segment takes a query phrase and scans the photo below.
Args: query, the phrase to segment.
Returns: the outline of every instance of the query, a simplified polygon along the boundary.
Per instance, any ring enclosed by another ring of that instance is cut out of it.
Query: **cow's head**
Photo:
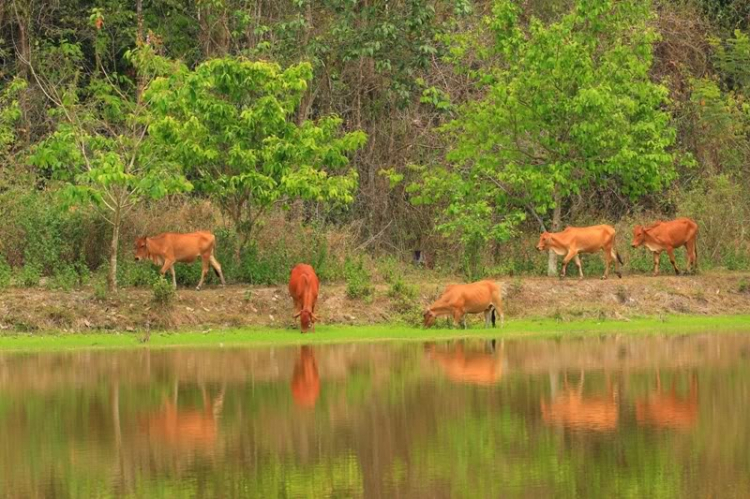
[[[423,323],[424,327],[429,328],[435,323],[437,315],[429,309],[428,309],[424,311],[423,316]]]
[[[633,233],[632,248],[636,248],[640,246],[644,243],[645,238],[646,230],[642,225],[638,225],[633,228]]]
[[[146,237],[136,237],[134,248],[135,252],[135,260],[137,261],[144,260],[148,258],[148,251],[147,246]]]
[[[299,317],[301,325],[302,333],[307,333],[311,328],[314,332],[314,324],[318,319],[315,314],[308,310],[303,310],[294,315],[295,319]]]
[[[539,242],[536,247],[539,251],[543,251],[549,249],[551,241],[552,234],[546,231],[544,231],[540,236]]]

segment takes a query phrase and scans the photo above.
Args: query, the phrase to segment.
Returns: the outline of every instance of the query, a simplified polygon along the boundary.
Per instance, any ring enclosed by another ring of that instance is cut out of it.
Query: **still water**
[[[550,340],[462,341],[427,344],[370,344],[264,349],[150,350],[45,354],[9,354],[0,356],[0,497],[24,498],[45,497],[426,497],[749,497],[750,489],[750,335],[728,335]]]

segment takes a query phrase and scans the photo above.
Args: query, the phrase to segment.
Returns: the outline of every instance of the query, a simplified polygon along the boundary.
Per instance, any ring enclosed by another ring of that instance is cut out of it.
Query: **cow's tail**
[[[491,312],[491,317],[492,327],[494,328],[496,324],[496,311],[495,307],[492,307]]]
[[[620,265],[624,265],[624,263],[618,251],[615,248],[615,254],[618,261]]]

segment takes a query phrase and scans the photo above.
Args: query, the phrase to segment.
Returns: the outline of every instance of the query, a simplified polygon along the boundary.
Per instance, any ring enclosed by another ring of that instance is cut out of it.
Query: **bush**
[[[71,265],[61,265],[59,269],[56,270],[52,278],[48,282],[48,286],[50,289],[54,289],[66,291],[70,291],[79,285],[79,275],[75,268]]]
[[[159,267],[149,262],[136,262],[132,260],[121,258],[118,262],[117,277],[118,285],[123,286],[146,287],[150,287],[160,278]],[[107,265],[102,267],[106,276]]]
[[[33,287],[38,286],[42,275],[42,265],[35,263],[28,263],[23,266],[19,274],[18,279],[19,284],[24,287]]]
[[[176,296],[176,292],[171,283],[164,278],[158,278],[151,286],[153,294],[152,301],[158,305],[165,307],[171,305]]]
[[[2,255],[0,255],[0,289],[8,287],[11,285],[12,277],[12,270],[10,266]]]
[[[374,289],[371,283],[371,276],[364,266],[363,259],[360,257],[356,262],[350,258],[348,256],[345,261],[344,270],[346,282],[346,293],[348,297],[354,299],[370,297],[373,293]]]

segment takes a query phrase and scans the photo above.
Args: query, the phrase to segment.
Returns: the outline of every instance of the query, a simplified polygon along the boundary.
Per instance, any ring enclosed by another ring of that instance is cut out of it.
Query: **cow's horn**
[[[301,312],[302,311],[298,312],[292,317],[297,318],[301,315]]]

